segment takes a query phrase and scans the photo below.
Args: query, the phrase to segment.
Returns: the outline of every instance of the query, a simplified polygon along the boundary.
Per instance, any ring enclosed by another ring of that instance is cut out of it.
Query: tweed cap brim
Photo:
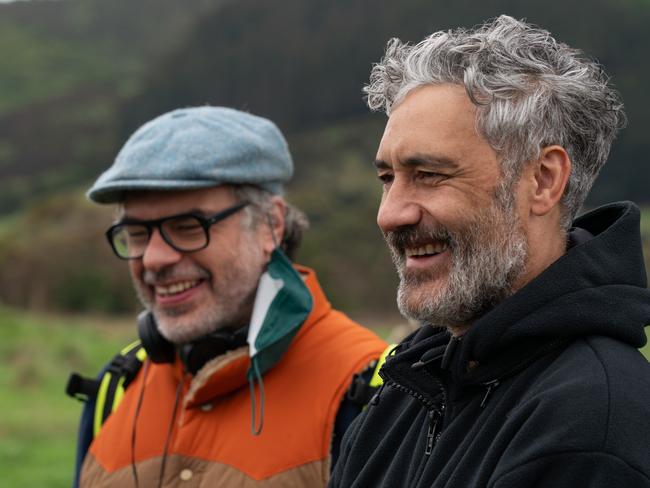
[[[176,110],[160,116],[142,126],[132,135],[118,154],[113,165],[98,178],[86,195],[96,203],[116,203],[124,200],[128,192],[186,190],[197,189],[228,184],[251,184],[276,194],[282,193],[283,184],[291,180],[293,165],[286,141],[277,127],[269,120],[230,108],[206,106]]]

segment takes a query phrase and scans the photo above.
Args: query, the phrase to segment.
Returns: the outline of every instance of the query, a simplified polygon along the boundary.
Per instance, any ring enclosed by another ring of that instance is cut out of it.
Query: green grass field
[[[58,317],[54,319],[46,316],[23,313],[0,307],[0,438],[0,487],[71,487],[76,439],[76,427],[82,404],[63,394],[68,374],[73,370],[92,375],[123,346],[133,338],[136,329],[124,323],[106,320]]]
[[[50,317],[0,307],[0,449],[0,487],[70,487],[74,461],[77,423],[82,404],[66,396],[64,390],[68,375],[73,370],[92,376],[120,349],[134,338],[135,328],[130,320],[122,320],[75,317]],[[650,346],[644,348],[645,357],[650,357]],[[387,336],[388,327],[378,329]]]

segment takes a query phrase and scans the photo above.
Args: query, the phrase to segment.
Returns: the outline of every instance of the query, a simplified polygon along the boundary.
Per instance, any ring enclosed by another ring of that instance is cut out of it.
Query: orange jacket
[[[165,443],[170,432],[162,487],[214,486],[219,487],[324,487],[329,479],[332,432],[338,408],[354,374],[363,369],[384,350],[387,345],[372,333],[331,308],[312,271],[300,267],[314,300],[313,309],[283,357],[263,378],[266,397],[263,430],[259,436],[251,435],[251,403],[246,375],[250,363],[247,348],[238,349],[211,360],[194,378],[184,372],[181,364],[146,364],[129,387],[117,410],[110,416],[91,446],[82,468],[81,487],[135,487],[134,467],[141,487],[158,486]],[[178,384],[182,381],[180,402],[174,420],[172,416]],[[135,430],[135,450],[132,445],[137,405],[143,386],[144,392]]]

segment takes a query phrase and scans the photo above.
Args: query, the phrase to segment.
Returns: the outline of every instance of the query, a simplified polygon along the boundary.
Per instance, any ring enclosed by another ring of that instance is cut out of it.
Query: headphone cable
[[[139,488],[139,483],[136,464],[135,453],[136,440],[137,422],[143,401],[147,377],[149,369],[150,361],[146,360],[144,364],[143,379],[134,416],[131,439],[131,463],[132,473],[135,485],[136,488]]]
[[[168,450],[171,437],[180,400],[183,383],[182,377],[178,383],[176,390],[176,395],[171,418],[169,423],[168,430],[164,446],[163,455],[160,469],[159,478],[158,488],[161,488],[163,484],[163,478],[165,470],[168,454]]]

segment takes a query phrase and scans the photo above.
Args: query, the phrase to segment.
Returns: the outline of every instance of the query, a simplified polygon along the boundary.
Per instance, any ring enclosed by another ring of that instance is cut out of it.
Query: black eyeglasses
[[[210,216],[204,216],[193,213],[187,213],[170,216],[155,220],[144,221],[126,220],[113,225],[106,232],[106,236],[114,252],[119,258],[128,260],[141,258],[144,254],[154,229],[157,228],[165,242],[175,250],[181,252],[193,252],[203,249],[209,245],[210,239],[210,227],[216,223],[227,218],[247,206],[250,202],[244,201]]]

